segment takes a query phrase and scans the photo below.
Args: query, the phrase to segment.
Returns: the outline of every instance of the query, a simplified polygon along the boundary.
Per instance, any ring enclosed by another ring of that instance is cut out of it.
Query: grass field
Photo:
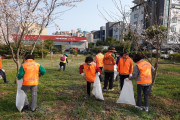
[[[38,104],[36,112],[26,111],[21,113],[20,114],[16,108],[15,103],[17,85],[13,82],[15,78],[16,74],[16,69],[15,65],[12,60],[3,60],[3,67],[6,71],[7,77],[10,82],[9,84],[4,84],[2,79],[0,82],[0,119],[7,120],[11,120],[20,119],[29,120],[33,119],[42,120],[55,120],[53,119],[60,120],[118,120],[125,119],[129,120],[156,119],[168,120],[172,119],[176,120],[180,119],[180,66],[176,65],[160,65],[159,69],[156,83],[154,87],[153,94],[150,98],[150,109],[149,113],[142,111],[137,110],[137,109],[130,105],[118,104],[116,102],[119,96],[118,92],[119,90],[119,81],[114,81],[114,86],[115,90],[111,92],[107,92],[103,93],[104,95],[105,101],[98,101],[92,96],[88,99],[84,99],[86,92],[86,83],[79,74],[79,65],[84,62],[85,56],[80,56],[76,57],[70,56],[69,59],[69,64],[65,72],[59,72],[58,69],[59,58],[57,57],[51,58],[53,59],[47,58],[42,60],[38,58],[36,61],[46,68],[47,72],[46,74],[40,78],[40,83],[38,87]],[[137,82],[133,81],[134,87],[135,95],[136,97],[136,83]]]

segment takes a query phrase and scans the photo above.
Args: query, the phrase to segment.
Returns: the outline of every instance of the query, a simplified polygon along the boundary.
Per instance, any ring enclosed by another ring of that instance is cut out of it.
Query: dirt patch
[[[180,75],[180,73],[178,72],[170,71],[172,72],[168,72],[168,74],[175,75]]]

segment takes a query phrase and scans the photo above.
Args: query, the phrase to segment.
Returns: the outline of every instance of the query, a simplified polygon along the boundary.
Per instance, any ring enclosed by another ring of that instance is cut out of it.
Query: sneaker
[[[144,107],[144,109],[147,113],[149,110],[149,108],[148,107]]]
[[[114,91],[113,87],[112,89],[107,90],[109,91]]]
[[[136,106],[134,107],[140,110],[143,110],[143,108],[138,106]]]
[[[36,112],[36,109],[30,111],[35,112]]]
[[[103,89],[104,92],[109,91],[107,89]]]

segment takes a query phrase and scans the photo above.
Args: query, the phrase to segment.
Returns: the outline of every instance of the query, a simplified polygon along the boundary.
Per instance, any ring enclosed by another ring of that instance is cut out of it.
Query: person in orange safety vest
[[[149,110],[149,97],[150,87],[152,83],[152,72],[155,70],[153,66],[148,62],[144,60],[143,59],[143,55],[139,54],[135,54],[133,57],[133,61],[136,63],[136,67],[135,65],[133,73],[131,77],[129,77],[130,80],[136,78],[137,82],[137,101],[136,105],[138,105],[135,107],[141,110],[143,110],[142,105],[142,90],[144,94],[144,106],[145,106],[144,108],[147,113]]]
[[[39,83],[39,75],[44,75],[46,72],[46,70],[39,64],[34,61],[34,56],[32,55],[28,55],[26,58],[26,60],[22,66],[20,67],[17,79],[19,80],[23,78],[22,88],[21,88],[26,94],[29,89],[31,90],[31,93],[32,99],[31,104],[31,109],[33,112],[36,111],[37,99],[37,87]],[[25,102],[23,110],[29,109],[29,104],[27,96],[26,95]]]
[[[129,51],[124,51],[123,56],[121,57],[119,61],[117,71],[119,75],[120,72],[120,84],[121,90],[122,90],[124,83],[124,79],[130,77],[128,76],[132,76],[133,68],[133,60],[129,57],[128,52]]]
[[[82,77],[86,77],[87,85],[87,97],[90,97],[91,83],[94,83],[96,75],[97,72],[99,76],[101,73],[101,71],[99,67],[97,67],[97,65],[93,62],[93,58],[91,57],[86,57],[85,62],[82,66],[81,64],[79,69],[80,71],[80,75],[81,73]],[[85,75],[83,72],[84,69]]]
[[[117,52],[114,47],[111,46],[107,49],[109,50],[104,56],[103,63],[104,61],[104,75],[105,73],[104,84],[103,91],[107,91],[108,81],[109,83],[109,87],[108,91],[112,91],[114,90],[113,88],[114,74],[114,65],[116,64],[115,59],[115,54],[113,53]]]
[[[9,82],[6,78],[6,75],[3,69],[2,68],[2,61],[5,57],[0,56],[0,74],[2,77],[4,81],[4,83],[8,83]]]
[[[103,62],[104,56],[99,49],[98,53],[95,58],[95,62],[98,68],[99,67],[101,70],[102,71],[104,63],[103,65]],[[100,74],[99,77],[101,82],[102,82],[102,78]]]

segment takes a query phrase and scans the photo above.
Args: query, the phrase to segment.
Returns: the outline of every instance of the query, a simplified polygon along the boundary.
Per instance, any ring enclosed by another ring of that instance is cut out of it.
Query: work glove
[[[132,74],[130,74],[129,77],[132,77]]]
[[[84,73],[81,73],[81,76],[84,77]]]
[[[101,75],[99,71],[98,73],[98,76]]]

